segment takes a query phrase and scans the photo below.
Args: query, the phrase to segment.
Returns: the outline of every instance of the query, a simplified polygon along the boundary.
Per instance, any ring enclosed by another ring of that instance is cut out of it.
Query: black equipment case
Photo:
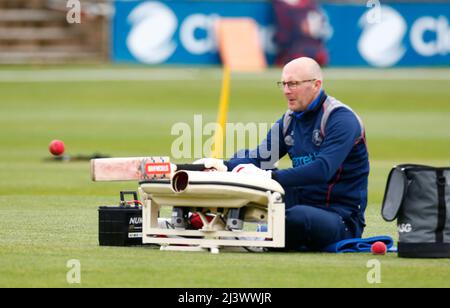
[[[142,209],[137,197],[137,192],[133,191],[120,191],[120,206],[102,206],[98,208],[99,216],[99,242],[100,246],[134,246],[143,245],[142,240]],[[128,194],[133,195],[134,200],[129,202],[125,201],[125,195]]]

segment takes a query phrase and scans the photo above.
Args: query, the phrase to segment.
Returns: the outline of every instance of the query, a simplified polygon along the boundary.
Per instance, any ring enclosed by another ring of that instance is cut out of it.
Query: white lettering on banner
[[[187,17],[180,27],[180,39],[182,44],[186,50],[193,54],[197,55],[204,54],[216,50],[216,42],[214,30],[214,25],[215,21],[219,19],[221,16],[213,14],[208,16],[201,14],[194,14]],[[197,38],[195,34],[198,30],[206,32],[206,36],[202,38]]]
[[[410,38],[412,46],[417,53],[423,56],[429,57],[439,55],[446,56],[450,51],[450,29],[447,18],[445,16],[441,16],[436,19],[429,16],[425,16],[415,21],[411,29]],[[426,41],[425,35],[429,31],[433,38]]]
[[[369,0],[366,5],[367,8],[371,8],[367,14],[366,15],[367,21],[369,24],[380,23],[381,21],[381,5],[379,1],[377,0]]]
[[[377,67],[387,67],[392,66],[402,59],[406,52],[406,49],[403,45],[403,41],[408,29],[405,19],[394,9],[388,6],[381,5],[379,15],[382,19],[377,23],[371,23],[374,19],[375,15],[371,16],[375,7],[370,11],[365,13],[361,18],[359,22],[363,30],[358,43],[358,49],[362,57],[370,64]],[[412,48],[421,56],[425,57],[442,56],[447,56],[450,51],[450,28],[447,16],[442,15],[436,18],[431,16],[424,16],[419,18],[412,23],[411,29],[409,36]]]
[[[128,17],[128,21],[132,26],[127,38],[126,44],[131,54],[138,60],[143,63],[150,64],[156,64],[165,62],[173,55],[178,46],[175,40],[175,34],[179,27],[179,37],[181,45],[188,52],[194,55],[200,55],[217,52],[217,43],[214,28],[215,21],[221,17],[216,14],[207,15],[198,13],[189,15],[182,21],[178,21],[177,17],[170,7],[160,2],[145,2],[134,9]],[[275,30],[273,26],[263,27],[259,25],[259,30],[264,49],[270,54],[276,54],[276,49],[274,39]]]
[[[180,28],[180,40],[183,47],[189,52],[195,55],[201,55],[207,53],[217,52],[217,42],[214,25],[216,21],[220,19],[220,15],[214,14],[208,15],[198,14],[194,14],[187,17],[181,25]],[[261,43],[262,41],[263,48],[268,54],[276,54],[276,46],[274,41],[275,31],[274,25],[265,27],[258,25],[258,30]],[[200,38],[196,37],[196,31],[202,31],[206,33],[206,36]]]
[[[275,42],[275,35],[276,31],[275,26],[266,26],[268,27],[259,26],[259,33],[260,41],[261,41],[263,45],[263,49],[269,54],[274,55],[277,53],[277,46]]]
[[[377,67],[388,67],[396,64],[403,57],[406,52],[406,48],[403,46],[402,42],[407,30],[407,25],[403,17],[395,10],[388,6],[382,5],[380,15],[382,20],[378,23],[369,23],[367,15],[370,11],[365,13],[360,19],[359,23],[363,30],[358,42],[358,49],[362,57],[370,64]]]
[[[128,17],[128,21],[132,24],[132,28],[127,38],[127,47],[136,59],[144,63],[151,64],[156,64],[166,61],[175,51],[177,46],[173,39],[174,34],[178,26],[178,22],[176,17],[172,10],[163,4],[158,2],[146,2],[133,10]]]
[[[318,39],[327,40],[332,37],[334,29],[330,24],[328,16],[325,11],[321,10],[315,10],[309,11],[306,17],[307,22],[310,34],[313,38]]]

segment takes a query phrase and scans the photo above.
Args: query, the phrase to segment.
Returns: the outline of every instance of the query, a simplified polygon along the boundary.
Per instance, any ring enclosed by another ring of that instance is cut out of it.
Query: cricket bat
[[[189,164],[170,164],[170,157],[128,157],[124,158],[111,158],[91,159],[91,179],[98,182],[105,181],[137,181],[170,179],[171,174],[178,170],[195,171],[205,171],[205,165]]]

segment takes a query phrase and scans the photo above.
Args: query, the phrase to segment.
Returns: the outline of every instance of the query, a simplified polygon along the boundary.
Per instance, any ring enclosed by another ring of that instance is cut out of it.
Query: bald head
[[[314,59],[306,57],[302,57],[293,60],[286,64],[283,70],[288,70],[294,72],[299,76],[301,76],[302,80],[307,79],[314,79],[319,80],[323,82],[323,78],[322,71],[320,66]]]
[[[283,90],[285,96],[288,101],[290,111],[291,110],[297,112],[305,111],[309,106],[319,95],[322,88],[323,78],[321,67],[314,59],[306,57],[302,57],[293,60],[285,65],[283,69],[281,82],[282,81],[284,85]]]

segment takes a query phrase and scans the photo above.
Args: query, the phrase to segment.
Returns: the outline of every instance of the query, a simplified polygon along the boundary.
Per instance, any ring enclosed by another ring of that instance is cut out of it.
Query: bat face
[[[130,157],[126,158],[113,158],[95,159],[91,160],[91,177],[93,181],[142,181],[147,180],[170,179],[171,172],[175,171],[173,166],[171,165],[169,157]]]

